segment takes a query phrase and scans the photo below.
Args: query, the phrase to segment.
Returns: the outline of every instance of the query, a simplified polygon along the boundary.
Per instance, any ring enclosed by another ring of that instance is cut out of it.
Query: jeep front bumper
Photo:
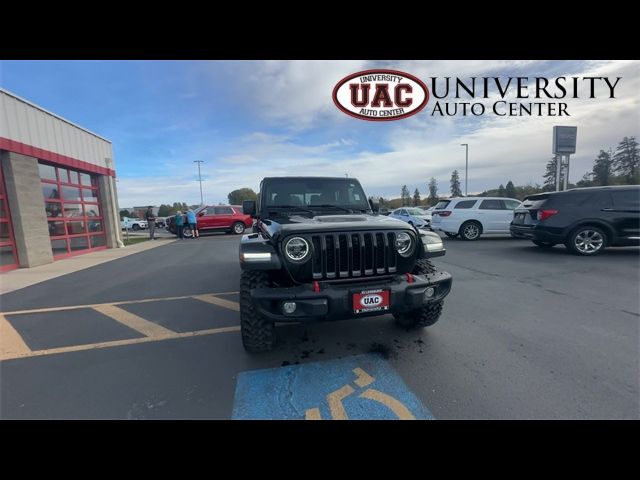
[[[452,276],[446,272],[437,272],[432,274],[411,276],[412,282],[407,275],[398,275],[377,280],[338,283],[320,282],[319,291],[314,291],[312,283],[293,287],[251,289],[250,293],[255,306],[263,316],[273,321],[284,322],[328,321],[397,313],[418,309],[432,302],[441,301],[451,290]],[[370,312],[354,313],[353,306],[353,295],[362,292],[362,290],[382,289],[389,290],[390,309]],[[295,302],[296,306],[295,311],[290,314],[283,313],[284,302]],[[426,292],[429,287],[433,288],[433,294],[428,298]]]

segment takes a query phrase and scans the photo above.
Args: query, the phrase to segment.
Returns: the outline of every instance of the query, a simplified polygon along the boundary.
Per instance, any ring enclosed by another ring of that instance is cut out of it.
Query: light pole
[[[202,163],[204,163],[204,161],[198,160],[193,162],[198,164],[198,170],[200,187],[201,201],[201,206],[204,205],[203,198],[202,183],[200,165]]]
[[[343,174],[345,175],[345,178],[348,178],[348,173]]]
[[[466,152],[465,172],[465,196],[468,196],[468,144],[464,143],[466,144],[461,144],[461,146],[465,146]]]

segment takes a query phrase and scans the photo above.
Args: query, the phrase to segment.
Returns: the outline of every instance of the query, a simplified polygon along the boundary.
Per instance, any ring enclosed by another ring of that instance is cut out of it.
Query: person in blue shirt
[[[197,229],[197,218],[194,211],[190,208],[187,213],[187,221],[191,230],[193,233],[193,238],[199,238],[199,233]]]
[[[176,214],[175,219],[176,231],[177,235],[180,240],[184,239],[183,233],[184,223],[184,218],[181,211],[177,211]]]

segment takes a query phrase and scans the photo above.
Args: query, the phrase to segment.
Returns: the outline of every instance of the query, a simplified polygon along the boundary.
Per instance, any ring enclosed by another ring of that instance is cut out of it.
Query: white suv
[[[510,234],[510,224],[513,219],[513,211],[522,203],[516,199],[497,197],[462,197],[439,201],[433,210],[431,226],[433,230],[443,231],[448,237],[454,237],[458,235],[465,240],[477,240],[483,233],[490,234]]]

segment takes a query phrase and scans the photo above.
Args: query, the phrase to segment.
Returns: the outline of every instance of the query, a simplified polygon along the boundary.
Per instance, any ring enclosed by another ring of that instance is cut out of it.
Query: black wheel
[[[190,227],[184,227],[183,230],[183,237],[186,238],[192,238],[193,236],[193,232]]]
[[[482,227],[480,223],[476,221],[467,221],[461,225],[459,232],[460,237],[464,240],[468,241],[472,241],[477,240],[480,236],[482,232]]]
[[[245,230],[245,226],[244,223],[240,222],[235,222],[232,226],[232,232],[235,234],[240,235],[238,234],[243,234]]]
[[[582,226],[575,229],[570,235],[565,245],[571,252],[578,255],[589,256],[597,255],[605,249],[607,242],[607,236],[605,232],[598,227],[590,226]]]
[[[555,246],[557,244],[550,242],[543,242],[535,240],[532,240],[533,243],[539,247],[546,248],[551,248]]]
[[[241,333],[244,349],[251,353],[271,351],[275,343],[275,328],[274,323],[262,317],[255,307],[251,299],[250,290],[256,288],[264,287],[269,285],[269,279],[267,273],[260,271],[242,271],[240,285],[240,311]]]
[[[450,238],[454,238],[458,236],[457,232],[456,234],[447,232],[444,232],[447,237]]]
[[[136,231],[140,230],[140,226],[137,224],[133,224],[132,226],[132,230]]]
[[[443,306],[443,300],[436,302],[432,302],[419,309],[394,315],[396,322],[401,326],[408,329],[414,329],[427,327],[435,324],[438,320],[441,314]],[[435,273],[436,269],[430,261],[426,259],[418,259],[414,268],[412,274],[424,274]]]

